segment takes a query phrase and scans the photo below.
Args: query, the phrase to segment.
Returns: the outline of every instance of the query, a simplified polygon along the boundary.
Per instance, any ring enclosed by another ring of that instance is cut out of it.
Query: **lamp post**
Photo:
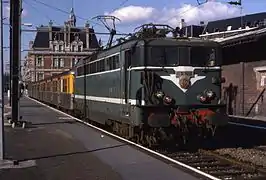
[[[0,96],[1,100],[0,105],[0,116],[1,114],[0,121],[0,160],[4,160],[4,88],[4,83],[3,79],[4,75],[4,68],[3,51],[4,50],[3,43],[3,5],[4,3],[8,3],[8,1],[4,1],[0,0],[0,32],[0,44],[1,48],[0,57],[1,62],[0,75]]]
[[[12,60],[13,52],[11,51],[13,51],[12,47],[13,49],[12,42],[12,31],[13,29],[11,24],[7,23],[3,23],[3,25],[5,25],[9,26],[10,32],[10,48],[9,46],[10,52],[10,80],[9,84],[10,84],[8,92],[9,103],[10,107],[12,103],[10,102],[12,102],[11,98],[12,98],[10,94],[11,94],[12,90]],[[21,23],[21,26],[30,27],[34,26],[33,25],[32,23]],[[10,21],[12,21],[12,17],[10,17]],[[20,34],[21,36],[21,32],[24,30],[20,30]],[[19,53],[19,57],[20,59],[20,55]],[[21,43],[20,46],[21,48]]]

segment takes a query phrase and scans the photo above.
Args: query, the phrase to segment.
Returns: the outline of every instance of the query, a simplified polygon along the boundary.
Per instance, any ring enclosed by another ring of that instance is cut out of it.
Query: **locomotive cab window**
[[[179,47],[174,46],[166,47],[155,46],[153,47],[149,47],[148,50],[148,56],[147,65],[154,66],[214,66],[218,64],[219,64],[217,60],[217,49],[212,47],[201,47],[197,46],[191,47],[187,46]]]
[[[172,66],[183,65],[187,65],[189,60],[189,51],[187,47],[179,47],[173,46],[167,47],[155,46],[153,47],[149,47],[148,50],[148,56],[147,65],[154,66]]]
[[[194,66],[215,66],[217,64],[216,59],[216,50],[215,48],[207,47],[191,47],[190,62],[191,65]]]

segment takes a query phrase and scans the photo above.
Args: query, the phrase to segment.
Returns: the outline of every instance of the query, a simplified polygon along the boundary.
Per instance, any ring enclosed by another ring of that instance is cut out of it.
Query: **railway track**
[[[159,158],[168,163],[168,164],[180,166],[181,168],[189,170],[195,172],[198,176],[205,177],[202,179],[221,180],[266,180],[266,169],[259,169],[258,167],[234,160],[233,158],[220,155],[219,154],[209,150],[199,149],[195,151],[187,150],[170,149],[159,147],[154,148],[156,149],[149,149],[133,142],[111,133],[96,126],[88,123],[77,118],[60,110],[54,108],[48,105],[33,99],[35,101],[72,118],[97,130],[109,135],[115,138],[126,142]]]
[[[189,151],[175,151],[169,150],[156,150],[157,152],[175,160],[177,160],[181,162],[197,169],[217,178],[217,179],[226,180],[244,179],[249,180],[266,180],[266,170],[257,169],[256,167],[244,164],[236,161],[231,158],[221,156],[211,151],[201,149],[193,152]],[[213,177],[209,179],[214,179]]]

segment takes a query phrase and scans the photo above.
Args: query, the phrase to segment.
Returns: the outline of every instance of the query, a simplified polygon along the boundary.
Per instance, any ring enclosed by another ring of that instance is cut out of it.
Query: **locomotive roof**
[[[145,44],[148,46],[212,46],[216,47],[220,46],[220,44],[214,41],[209,40],[205,40],[198,38],[172,38],[168,37],[166,38],[155,38],[135,39],[127,40],[119,44],[113,46],[107,49],[102,50],[96,53],[85,58],[77,63],[76,66],[79,66],[87,63],[96,59],[104,58],[105,57],[117,53],[122,50],[129,49],[134,46],[142,46]]]

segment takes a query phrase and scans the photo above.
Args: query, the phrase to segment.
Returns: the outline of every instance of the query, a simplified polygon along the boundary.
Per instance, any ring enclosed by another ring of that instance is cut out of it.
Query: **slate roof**
[[[41,31],[36,33],[35,39],[33,44],[33,48],[49,48],[49,27],[47,26],[42,26],[36,29]],[[85,30],[84,28],[72,27],[71,30],[71,32],[79,32],[79,37],[83,43],[84,48],[86,45],[86,32],[80,32]],[[64,27],[62,26],[52,26],[52,31],[55,31],[59,33],[58,34],[60,40],[64,40],[64,32],[63,34]],[[90,37],[90,48],[97,48],[99,47],[97,38],[95,34],[91,34]],[[70,39],[71,43],[74,39],[74,33],[71,33]],[[90,33],[94,33],[94,29],[90,28]],[[53,36],[54,38],[55,32],[53,32]],[[48,32],[43,32],[46,31]]]
[[[214,21],[209,22],[207,25],[206,30],[208,33],[212,33],[215,32],[215,29],[219,29],[219,31],[226,31],[228,26],[232,26],[232,30],[240,29],[238,28],[241,27],[241,18],[242,18],[242,25],[244,26],[249,25],[250,27],[255,25],[256,23],[264,21],[266,18],[266,12],[262,12],[262,13],[251,14],[243,16],[242,17],[241,16],[233,18],[225,19]]]

